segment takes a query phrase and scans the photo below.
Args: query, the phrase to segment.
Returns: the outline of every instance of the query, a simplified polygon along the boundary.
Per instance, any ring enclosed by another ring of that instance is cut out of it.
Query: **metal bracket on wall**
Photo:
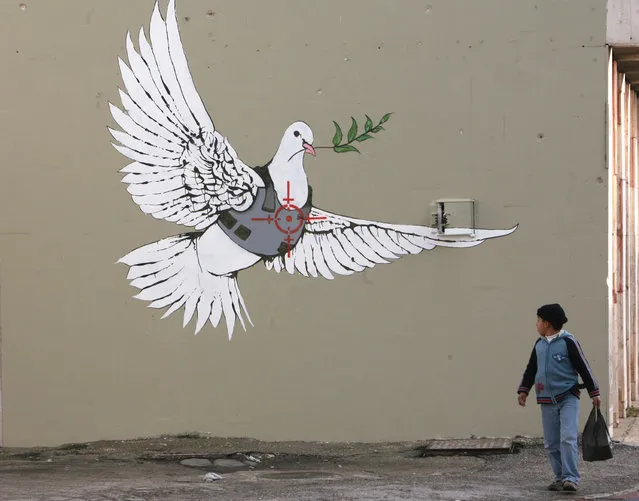
[[[439,234],[449,236],[474,236],[476,227],[475,208],[475,200],[471,199],[454,199],[438,199],[432,204],[436,207],[436,212],[432,213],[433,221],[433,227],[437,228]]]

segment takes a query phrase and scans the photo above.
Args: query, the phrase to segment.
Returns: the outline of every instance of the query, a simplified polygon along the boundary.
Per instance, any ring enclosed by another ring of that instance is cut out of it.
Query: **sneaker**
[[[553,491],[561,491],[564,487],[564,482],[561,480],[556,480],[548,486],[548,490]]]
[[[578,488],[577,484],[571,481],[564,481],[563,484],[563,490],[566,491],[570,491],[575,492],[579,489]]]

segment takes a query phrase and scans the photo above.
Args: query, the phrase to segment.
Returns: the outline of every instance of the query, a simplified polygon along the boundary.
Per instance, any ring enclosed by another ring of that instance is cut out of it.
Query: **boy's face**
[[[549,330],[550,326],[549,322],[543,320],[539,317],[537,317],[537,321],[536,325],[537,331],[540,336],[545,336],[546,334]]]

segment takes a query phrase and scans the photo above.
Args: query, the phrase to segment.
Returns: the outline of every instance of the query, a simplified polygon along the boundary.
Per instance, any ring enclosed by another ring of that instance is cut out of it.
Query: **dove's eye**
[[[294,135],[295,137],[299,137],[300,136],[300,132],[298,131],[294,131]]]

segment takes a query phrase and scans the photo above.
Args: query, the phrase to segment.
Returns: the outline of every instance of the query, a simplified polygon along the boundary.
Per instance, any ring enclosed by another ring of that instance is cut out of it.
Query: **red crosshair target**
[[[251,218],[255,221],[264,221],[270,224],[274,222],[277,229],[281,232],[287,235],[284,239],[288,246],[287,254],[290,259],[291,256],[291,245],[293,241],[292,235],[296,233],[302,229],[304,222],[310,222],[316,220],[326,220],[327,216],[310,217],[312,216],[305,217],[301,208],[294,204],[294,200],[290,195],[290,181],[287,181],[287,196],[282,200],[286,203],[278,208],[274,216],[270,216],[263,218]],[[288,214],[283,214],[283,212],[288,212]]]
[[[297,205],[287,203],[287,206],[280,206],[277,210],[274,217],[275,226],[276,226],[278,230],[289,235],[295,233],[301,229],[305,220],[306,220],[302,211]],[[297,213],[295,216],[288,214],[282,217],[281,214],[284,211],[291,212],[293,211]]]

